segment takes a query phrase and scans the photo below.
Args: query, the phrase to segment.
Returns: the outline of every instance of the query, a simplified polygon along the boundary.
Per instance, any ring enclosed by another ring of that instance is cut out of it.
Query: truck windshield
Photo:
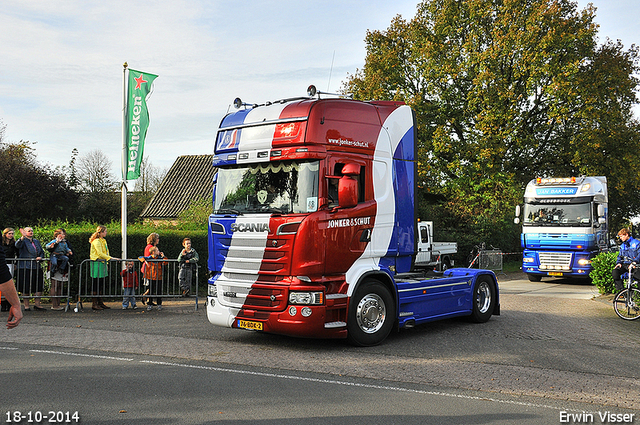
[[[318,197],[319,161],[281,161],[256,164],[240,165],[228,168],[219,168],[218,173],[214,204],[214,210],[218,212],[255,213],[263,212],[284,214],[291,213],[304,213],[317,211],[318,205]]]
[[[564,204],[560,205],[544,204],[524,204],[524,225],[543,226],[591,226],[591,203],[581,203],[579,204]]]

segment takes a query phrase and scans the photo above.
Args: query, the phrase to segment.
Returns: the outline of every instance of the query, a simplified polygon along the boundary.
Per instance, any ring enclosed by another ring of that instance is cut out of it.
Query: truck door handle
[[[360,239],[360,242],[370,242],[371,240],[371,229],[364,229],[362,232]]]

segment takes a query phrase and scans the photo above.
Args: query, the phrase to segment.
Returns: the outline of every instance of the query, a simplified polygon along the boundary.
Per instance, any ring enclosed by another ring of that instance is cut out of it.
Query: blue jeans
[[[130,302],[133,308],[134,307],[136,306],[135,293],[135,288],[133,287],[126,287],[124,288],[123,289],[123,305],[122,303],[123,308],[127,308],[129,305]]]
[[[58,270],[63,271],[64,271],[67,266],[69,259],[69,257],[65,255],[59,254],[53,254],[50,259],[51,263],[51,268],[52,270],[57,268]]]

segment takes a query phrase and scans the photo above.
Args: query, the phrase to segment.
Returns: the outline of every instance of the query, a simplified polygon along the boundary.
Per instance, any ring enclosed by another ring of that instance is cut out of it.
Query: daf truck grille
[[[566,269],[571,267],[572,253],[546,252],[539,252],[540,265],[550,269],[554,269],[558,268],[567,270]]]

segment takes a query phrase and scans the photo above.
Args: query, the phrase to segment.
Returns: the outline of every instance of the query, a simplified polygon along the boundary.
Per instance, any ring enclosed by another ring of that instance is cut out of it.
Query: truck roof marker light
[[[237,157],[241,160],[250,158],[249,157],[249,154],[247,153],[242,153]]]
[[[237,159],[237,155],[235,154],[231,154],[227,156],[227,160],[235,160]]]
[[[308,148],[298,148],[297,147],[296,152],[308,152]]]
[[[269,151],[262,151],[257,153],[257,158],[268,158],[269,156]]]
[[[275,150],[271,152],[271,157],[280,157],[282,155],[282,151],[280,150]]]

